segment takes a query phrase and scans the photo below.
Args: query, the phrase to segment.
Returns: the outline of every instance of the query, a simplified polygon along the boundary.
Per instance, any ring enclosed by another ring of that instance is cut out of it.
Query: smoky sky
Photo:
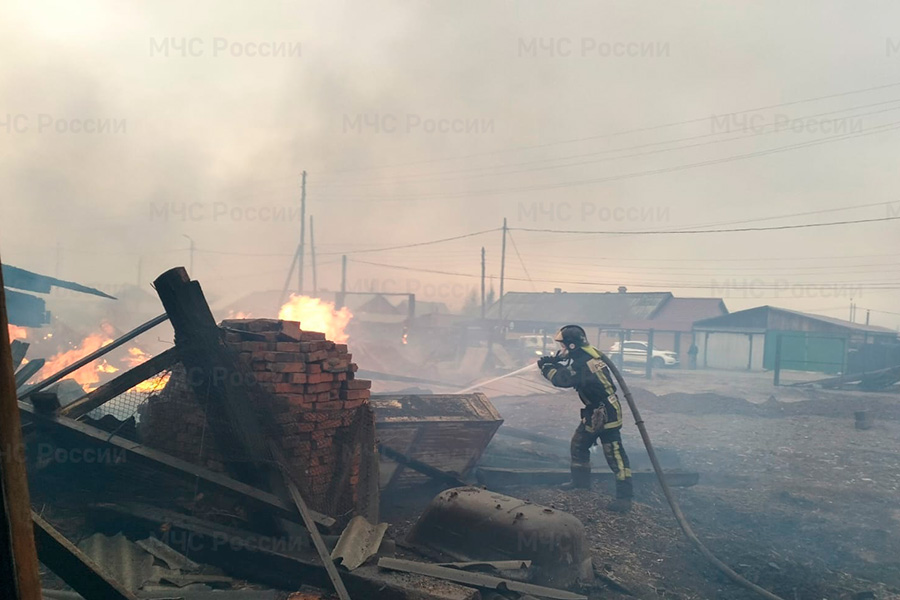
[[[895,122],[900,122],[900,7],[891,2],[645,2],[28,2],[6,2],[0,28],[2,108],[0,239],[4,262],[92,284],[148,283],[167,267],[189,264],[189,238],[195,245],[193,274],[217,301],[281,287],[299,236],[300,172],[307,171],[308,214],[314,215],[318,286],[334,290],[340,283],[340,255],[349,251],[348,285],[356,290],[415,291],[458,307],[477,288],[481,246],[486,248],[488,274],[499,288],[500,231],[436,245],[364,254],[362,250],[426,241],[500,227],[505,216],[512,231],[507,241],[507,290],[546,291],[670,290],[678,296],[722,296],[731,310],[770,304],[847,318],[850,301],[874,310],[872,324],[898,326],[897,221],[771,232],[671,235],[563,235],[522,230],[622,231],[782,225],[898,216]]]

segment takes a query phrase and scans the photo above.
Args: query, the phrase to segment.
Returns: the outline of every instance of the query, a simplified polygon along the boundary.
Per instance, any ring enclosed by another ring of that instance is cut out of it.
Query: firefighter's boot
[[[560,489],[566,490],[579,489],[590,489],[591,483],[591,470],[590,466],[573,466],[571,468],[571,481],[561,485]]]
[[[630,512],[632,505],[633,490],[631,477],[620,480],[616,479],[616,499],[607,506],[608,510],[615,512],[624,513]]]

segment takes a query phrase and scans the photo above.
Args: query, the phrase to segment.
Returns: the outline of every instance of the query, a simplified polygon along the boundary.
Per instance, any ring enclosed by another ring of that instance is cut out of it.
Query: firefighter
[[[543,357],[537,361],[542,375],[556,387],[574,388],[585,406],[581,411],[581,420],[571,440],[571,482],[562,486],[568,489],[579,488],[590,489],[590,448],[599,440],[608,464],[616,477],[616,498],[607,508],[617,512],[626,512],[630,510],[633,493],[629,459],[621,443],[622,411],[610,371],[601,358],[603,354],[589,343],[585,331],[579,325],[568,325],[561,328],[554,339],[562,348],[556,356]]]

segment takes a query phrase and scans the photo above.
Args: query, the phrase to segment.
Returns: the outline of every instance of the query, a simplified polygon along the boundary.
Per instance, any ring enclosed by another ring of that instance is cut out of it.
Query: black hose
[[[648,433],[629,388],[617,367],[606,355],[601,354],[601,358],[609,368],[619,385],[629,406],[655,472],[667,501],[683,533],[705,558],[730,579],[741,586],[754,592],[761,596],[770,600],[783,600],[782,598],[749,581],[734,571],[712,553],[700,540],[692,529],[676,500],[665,478]]]

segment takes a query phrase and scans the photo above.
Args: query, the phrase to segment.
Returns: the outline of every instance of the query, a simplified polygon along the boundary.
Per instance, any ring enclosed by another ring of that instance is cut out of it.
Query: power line
[[[598,231],[558,230],[530,228],[510,228],[510,230],[559,234],[610,235],[667,235],[690,234],[725,233],[754,232],[811,228],[890,221],[900,219],[899,217],[889,217],[844,221],[763,227],[755,227],[724,229],[706,229],[656,230],[612,231],[614,230]]]
[[[900,128],[900,120],[868,129],[858,133],[830,136],[816,140],[772,148],[760,151],[689,163],[604,177],[516,187],[500,188],[491,188],[471,191],[432,195],[414,195],[387,197],[344,197],[339,199],[357,201],[377,201],[390,202],[424,200],[441,200],[455,198],[462,198],[528,191],[539,191],[589,185],[631,179],[651,175],[655,175],[754,158],[830,143],[882,133]]]
[[[337,252],[327,252],[319,253],[320,256],[329,255],[345,255],[378,252],[401,249],[419,247],[431,245],[468,238],[495,232],[500,230],[500,228],[495,228],[436,240],[388,247]]]
[[[514,250],[522,267],[524,272],[530,283],[533,290],[537,290],[533,282],[526,266],[519,252],[516,244],[511,233],[507,230],[508,235],[511,242]]]
[[[325,171],[322,173],[345,173],[411,166],[494,155],[509,152],[516,152],[565,144],[575,143],[661,129],[700,122],[709,120],[710,116],[706,116],[651,126],[628,129],[610,133],[544,143],[476,153],[452,157],[447,157],[390,165],[379,165],[359,168]],[[787,102],[722,113],[724,115],[735,115],[766,110],[799,104],[841,97],[896,87],[900,86],[899,82],[872,87],[808,98]]]
[[[768,290],[785,292],[793,286],[828,289],[838,286],[852,285],[866,289],[877,290],[895,290],[900,289],[900,282],[896,283],[891,281],[879,282],[841,282],[837,284],[833,282],[780,282],[771,284],[733,285],[716,286],[709,283],[699,283],[687,284],[680,282],[632,282],[633,286],[663,289],[703,289],[710,290],[722,287],[728,290]],[[475,274],[418,268],[353,259],[355,263],[407,271],[472,278],[479,278],[480,275]],[[597,281],[545,279],[530,279],[511,277],[506,277],[512,281],[528,281],[553,284],[560,284],[607,287],[617,287],[622,281],[609,282]]]
[[[771,131],[755,131],[750,134],[692,144],[676,146],[649,151],[578,162],[555,165],[546,165],[550,161],[560,161],[594,156],[701,139],[731,133],[730,131],[709,133],[592,152],[553,158],[542,158],[529,161],[446,171],[408,178],[338,182],[323,185],[325,189],[365,186],[411,183],[436,183],[460,180],[459,175],[481,171],[488,171],[463,178],[470,179],[572,167],[628,158],[633,158],[679,150],[743,140],[759,136],[781,133],[787,130],[777,129],[779,122],[760,125],[758,129],[776,128]],[[900,102],[900,98],[892,100],[796,117],[792,120],[804,120],[842,112]],[[886,109],[851,115],[856,118],[900,110],[900,106]],[[518,169],[501,172],[489,172],[493,169],[530,166],[526,169]],[[444,177],[451,174],[452,178]],[[529,165],[544,165],[535,167]]]

